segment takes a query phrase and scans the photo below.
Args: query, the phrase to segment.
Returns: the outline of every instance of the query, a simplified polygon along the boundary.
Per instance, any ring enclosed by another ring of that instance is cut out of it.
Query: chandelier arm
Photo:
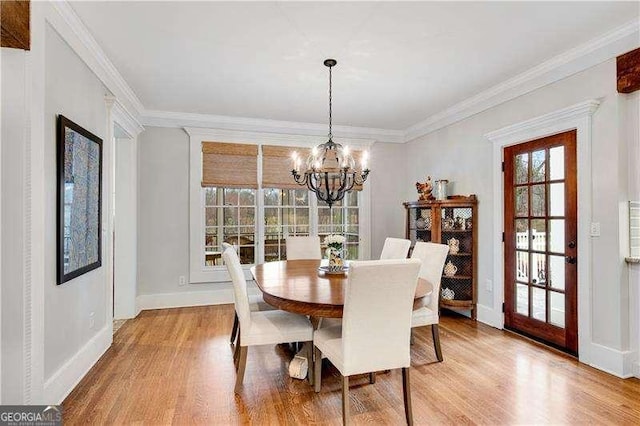
[[[307,175],[308,177],[306,183],[307,183],[307,187],[312,191],[317,194],[318,189],[316,185],[315,184],[315,180],[312,173]]]
[[[340,191],[344,194],[345,191],[349,191],[353,186],[353,182],[350,178],[349,180],[350,173],[348,173],[348,168],[344,167],[341,171],[341,175],[342,179]]]
[[[370,171],[366,170],[361,173],[354,173],[354,180],[356,180],[356,184],[361,185],[365,182],[368,176],[369,172]],[[357,177],[357,181],[356,179]]]
[[[294,178],[295,182],[301,185],[305,185],[306,184],[307,176],[305,172],[304,179],[296,170],[292,170],[292,174]]]
[[[350,181],[350,185],[346,188],[345,189],[343,192],[346,192],[344,193],[351,191],[353,189],[355,182],[353,179]]]
[[[330,191],[329,184],[329,174],[328,172],[324,172],[324,176],[325,188],[327,196],[327,199],[333,198],[333,191]]]
[[[314,185],[315,190],[313,191],[315,192],[317,197],[320,201],[329,202],[330,197],[329,196],[328,192],[322,191],[322,188]]]

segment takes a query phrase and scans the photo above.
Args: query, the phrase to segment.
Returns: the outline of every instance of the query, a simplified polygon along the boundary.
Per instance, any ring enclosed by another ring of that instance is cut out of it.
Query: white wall
[[[28,133],[26,82],[26,54],[23,50],[1,48],[1,74],[2,78],[1,103],[2,134],[1,155],[1,217],[2,240],[1,257],[2,268],[0,277],[2,298],[0,310],[1,316],[1,398],[2,404],[18,404],[22,402],[24,387],[24,363],[23,356],[24,334],[24,323],[15,319],[22,317],[24,308],[24,246],[25,236],[23,220],[24,216],[25,190],[24,180],[25,174],[25,144]]]
[[[488,132],[590,99],[599,99],[601,104],[593,117],[592,178],[593,216],[591,220],[601,224],[601,237],[592,239],[592,273],[593,281],[592,332],[593,342],[619,352],[629,350],[628,316],[629,310],[627,301],[628,277],[620,247],[620,202],[627,199],[627,143],[621,135],[620,125],[620,98],[616,91],[616,73],[615,60],[610,60],[592,68],[485,111],[411,142],[407,146],[409,177],[411,181],[422,178],[422,173],[416,171],[421,168],[437,178],[446,178],[453,182],[454,192],[458,194],[477,193],[479,201],[479,255],[478,262],[479,303],[493,309],[492,292],[485,289],[485,279],[493,280],[492,221],[493,197],[501,194],[493,194],[491,145],[483,136]],[[406,197],[412,196],[411,191],[406,191]]]
[[[375,143],[370,150],[371,166],[372,171],[368,182],[364,185],[369,185],[371,190],[371,259],[379,258],[386,237],[405,238],[405,210],[402,203],[409,200],[416,200],[415,181],[411,182],[408,176],[411,171],[407,168],[406,146],[402,144]],[[415,180],[425,181],[426,177],[424,167],[417,165],[416,173],[423,176]],[[415,190],[411,195],[407,195],[407,188]]]
[[[56,114],[62,114],[103,139],[103,158],[108,159],[109,142],[106,138],[107,112],[104,98],[106,93],[105,89],[98,79],[51,27],[46,24],[45,75],[45,170],[46,210],[50,212],[45,218],[45,258],[37,261],[42,261],[45,269],[44,318],[44,361],[45,399],[50,398],[56,399],[60,395],[47,395],[47,387],[58,389],[55,380],[59,379],[62,369],[74,368],[65,364],[80,352],[86,344],[106,327],[107,312],[105,312],[109,288],[105,266],[108,253],[105,249],[108,245],[103,232],[103,266],[61,285],[56,284]],[[109,183],[103,174],[103,230],[107,223]],[[90,328],[90,316],[93,312],[95,324]],[[108,170],[109,163],[105,160],[103,171]]]
[[[114,265],[114,318],[118,319],[133,318],[136,314],[135,300],[137,295],[137,162],[137,143],[135,139],[115,139],[115,214]]]
[[[148,127],[138,136],[139,152],[138,175],[138,286],[137,309],[219,303],[223,301],[228,302],[232,300],[232,288],[229,282],[189,284],[189,137],[183,129],[171,128]],[[187,285],[179,286],[179,276],[185,276]]]
[[[183,129],[148,127],[139,137],[139,168],[138,173],[139,185],[138,208],[138,295],[171,293],[219,288],[219,285],[205,284],[179,286],[179,276],[189,277],[189,137]]]

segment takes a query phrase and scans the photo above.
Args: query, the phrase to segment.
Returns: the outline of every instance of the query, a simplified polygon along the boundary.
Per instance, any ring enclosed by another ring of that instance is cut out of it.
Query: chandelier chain
[[[332,140],[332,68],[330,65],[329,70],[329,135],[328,135],[330,140]]]

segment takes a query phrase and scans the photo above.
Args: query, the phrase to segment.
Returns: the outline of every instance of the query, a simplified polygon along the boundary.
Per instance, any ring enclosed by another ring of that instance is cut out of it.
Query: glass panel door
[[[561,134],[506,148],[505,155],[505,326],[560,347],[572,353],[577,353],[576,264],[577,255],[576,182],[575,131]]]

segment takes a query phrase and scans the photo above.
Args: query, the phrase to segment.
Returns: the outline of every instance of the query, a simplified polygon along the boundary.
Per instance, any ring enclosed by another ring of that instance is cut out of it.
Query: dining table
[[[261,291],[265,302],[279,309],[290,312],[309,316],[314,329],[318,328],[322,318],[342,318],[344,303],[344,289],[348,280],[348,265],[342,273],[332,273],[326,269],[326,260],[283,260],[254,265],[251,270],[254,280]],[[424,279],[419,277],[414,298],[414,309],[422,308],[431,296],[433,285]],[[312,384],[313,360],[308,358],[309,372],[309,380]],[[306,353],[311,354],[313,348],[306,348]]]

